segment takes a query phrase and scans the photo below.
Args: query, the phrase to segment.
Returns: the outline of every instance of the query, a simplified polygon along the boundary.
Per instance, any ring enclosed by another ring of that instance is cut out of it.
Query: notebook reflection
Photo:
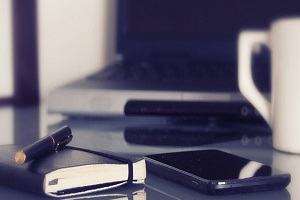
[[[92,199],[103,200],[111,199],[118,200],[133,200],[131,199],[145,200],[147,199],[147,195],[145,190],[145,186],[142,184],[138,185],[127,185],[120,187],[116,189],[113,189],[106,191],[95,193],[89,194],[91,195],[86,195],[82,196],[72,197],[72,200],[79,199],[89,199],[94,200]]]

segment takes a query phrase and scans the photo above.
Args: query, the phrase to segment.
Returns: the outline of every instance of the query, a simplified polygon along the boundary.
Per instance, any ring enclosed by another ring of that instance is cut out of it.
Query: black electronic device
[[[281,189],[285,188],[290,182],[291,177],[290,174],[261,163],[221,151],[217,150],[201,150],[197,151],[189,151],[166,153],[144,156],[147,164],[147,170],[154,172],[160,176],[177,182],[207,194],[215,195],[218,194],[226,194],[252,192]]]

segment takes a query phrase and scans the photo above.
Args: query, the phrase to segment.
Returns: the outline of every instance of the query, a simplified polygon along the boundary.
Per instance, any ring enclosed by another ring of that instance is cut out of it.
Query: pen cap
[[[64,126],[62,127],[53,133],[51,135],[52,139],[54,140],[57,145],[64,145],[68,143],[72,140],[72,133],[71,129],[67,126]]]

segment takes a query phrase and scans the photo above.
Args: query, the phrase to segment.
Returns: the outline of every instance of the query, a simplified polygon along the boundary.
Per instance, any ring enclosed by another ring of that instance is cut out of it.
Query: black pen
[[[64,146],[69,143],[72,139],[73,138],[71,130],[68,126],[63,126],[63,127],[59,129],[52,134],[45,137],[27,146],[15,154],[15,162],[21,165],[29,161],[37,158],[52,151],[57,151],[60,147]]]

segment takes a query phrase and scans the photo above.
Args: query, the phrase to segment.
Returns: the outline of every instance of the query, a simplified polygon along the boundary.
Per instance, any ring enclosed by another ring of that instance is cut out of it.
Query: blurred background
[[[43,0],[38,1],[34,0],[0,0],[0,103],[3,104],[29,105],[46,99],[48,93],[53,89],[94,72],[109,63],[114,59],[114,12],[115,0],[53,0],[49,1]]]

